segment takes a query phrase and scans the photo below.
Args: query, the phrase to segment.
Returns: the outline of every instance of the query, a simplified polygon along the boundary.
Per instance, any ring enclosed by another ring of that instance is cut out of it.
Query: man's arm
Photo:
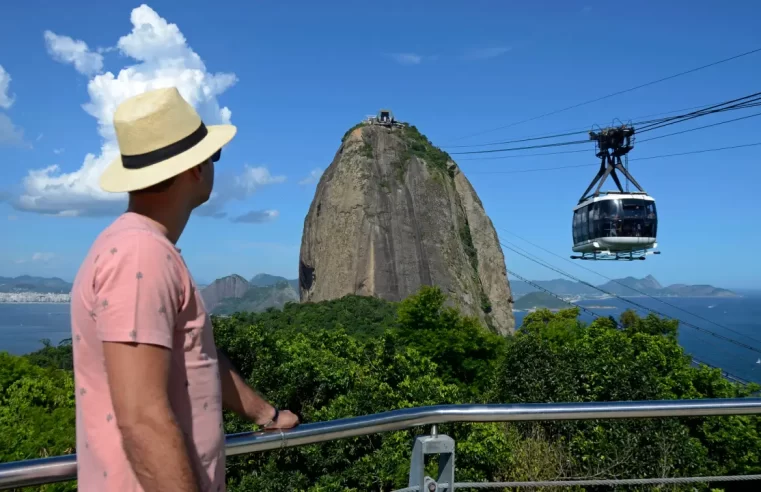
[[[93,284],[96,300],[93,312],[98,338],[101,342],[116,425],[122,436],[122,446],[138,481],[146,492],[171,491],[200,491],[199,477],[194,476],[191,450],[173,412],[169,399],[169,385],[177,317],[181,307],[183,292],[180,267],[172,260],[170,245],[149,234],[138,232],[115,239],[118,244],[107,248],[108,253],[100,255]]]
[[[282,429],[294,427],[300,422],[297,416],[286,410],[280,411],[276,421],[272,421],[276,414],[275,408],[246,383],[244,379],[238,374],[229,360],[222,352],[218,350],[219,367],[222,386],[223,407],[261,426],[267,424],[266,429],[282,428]]]
[[[109,342],[103,342],[103,349],[110,390],[117,424],[121,432],[125,453],[141,486],[146,492],[161,491],[195,492],[200,490],[189,458],[187,444],[169,403],[168,386],[171,358],[171,350],[156,345]]]

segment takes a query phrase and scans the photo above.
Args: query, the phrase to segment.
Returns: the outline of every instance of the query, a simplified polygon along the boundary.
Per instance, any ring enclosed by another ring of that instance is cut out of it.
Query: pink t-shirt
[[[172,367],[170,377],[170,401],[181,429],[192,444],[190,453],[194,468],[202,481],[201,491],[225,491],[225,465],[221,391],[217,354],[210,320],[199,292],[178,250],[150,220],[140,215],[128,212],[122,215],[98,236],[79,270],[71,294],[71,318],[76,394],[76,430],[79,490],[133,492],[143,491],[123,450],[121,435],[116,424],[105,367],[102,346],[103,341],[149,343],[172,349]]]

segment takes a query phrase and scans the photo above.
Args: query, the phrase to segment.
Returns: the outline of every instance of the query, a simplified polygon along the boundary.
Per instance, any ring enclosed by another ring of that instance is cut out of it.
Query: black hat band
[[[135,155],[121,155],[122,164],[125,169],[140,169],[167,160],[180,154],[192,148],[204,139],[208,133],[208,129],[202,121],[199,127],[195,131],[178,141],[161,148],[146,153]]]

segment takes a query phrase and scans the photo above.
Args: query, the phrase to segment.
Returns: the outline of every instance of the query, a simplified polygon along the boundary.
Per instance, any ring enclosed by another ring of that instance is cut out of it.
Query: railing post
[[[453,491],[455,465],[455,441],[447,435],[439,434],[435,425],[430,435],[416,437],[412,452],[408,487],[419,487],[419,492],[449,492]],[[433,454],[439,454],[438,474],[436,480],[425,475],[425,456]],[[447,484],[447,488],[440,488],[439,484]]]

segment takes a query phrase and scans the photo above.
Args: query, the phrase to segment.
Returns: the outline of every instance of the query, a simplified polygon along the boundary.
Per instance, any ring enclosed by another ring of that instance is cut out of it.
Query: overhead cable
[[[582,280],[566,272],[543,261],[533,258],[527,254],[522,253],[517,250],[523,250],[518,246],[513,244],[514,248],[509,246],[500,241],[502,246],[523,257],[529,260],[563,275],[575,281],[599,291],[609,296],[613,297],[636,307],[642,310],[647,311],[667,319],[673,319],[679,322],[680,324],[702,332],[707,333],[716,338],[724,340],[728,342],[755,352],[761,354],[761,350],[755,347],[705,328],[700,327],[693,324],[665,314],[651,308],[646,307],[629,299],[621,297],[605,290],[588,282]]]
[[[713,324],[723,329],[741,336],[760,344],[761,340],[757,339],[718,323],[668,302],[658,297],[649,294],[643,291],[600,273],[579,263],[573,261],[526,239],[515,233],[503,228],[499,227],[499,229],[512,235],[541,250],[576,266],[640,294],[654,300],[706,322]]]
[[[757,93],[752,95],[730,101],[690,107],[659,113],[652,114],[631,118],[634,122],[629,125],[636,127],[639,134],[650,126],[660,125],[667,122],[705,111],[734,102],[754,97],[761,93]],[[517,143],[585,134],[589,134],[589,127],[584,127],[571,130],[565,130],[561,133],[557,133],[548,135],[533,135],[522,137],[516,139],[476,144],[445,146],[444,149],[453,148],[472,148]],[[699,110],[692,113],[682,114],[674,116],[648,120],[641,120],[644,118],[676,113],[680,113],[691,110]],[[761,104],[755,100],[755,104],[751,104],[743,102],[726,109],[743,109],[756,106]],[[647,125],[641,130],[640,125]],[[724,111],[723,109],[714,111],[716,112]]]
[[[578,304],[571,303],[560,296],[509,269],[505,268],[508,274],[528,284],[569,305],[579,309],[593,317],[594,319],[603,318],[604,316],[592,310]],[[748,381],[725,370],[719,367],[698,358],[691,354],[689,354],[694,363],[702,364],[715,369],[719,369],[725,376],[744,384],[748,384]],[[611,319],[619,330],[621,328],[620,324],[615,319]]]
[[[761,142],[745,144],[724,147],[685,152],[660,155],[628,159],[631,161],[659,159],[664,158],[713,152],[757,146],[761,146]],[[585,167],[599,167],[599,163],[584,164],[563,166],[525,169],[506,171],[474,171],[468,172],[468,175],[475,174],[512,174],[532,172],[549,171]],[[528,157],[531,155],[518,155],[514,156],[506,156],[511,158],[524,157]],[[534,155],[547,155],[545,154],[531,154]],[[482,160],[480,159],[470,159],[473,160]]]
[[[453,139],[455,141],[515,126],[532,121],[563,112],[629,92],[653,85],[685,75],[692,73],[721,64],[753,54],[761,52],[761,48],[757,48],[752,50],[727,58],[685,71],[622,90],[576,104],[560,109],[545,113],[529,118],[487,130],[481,131]]]

